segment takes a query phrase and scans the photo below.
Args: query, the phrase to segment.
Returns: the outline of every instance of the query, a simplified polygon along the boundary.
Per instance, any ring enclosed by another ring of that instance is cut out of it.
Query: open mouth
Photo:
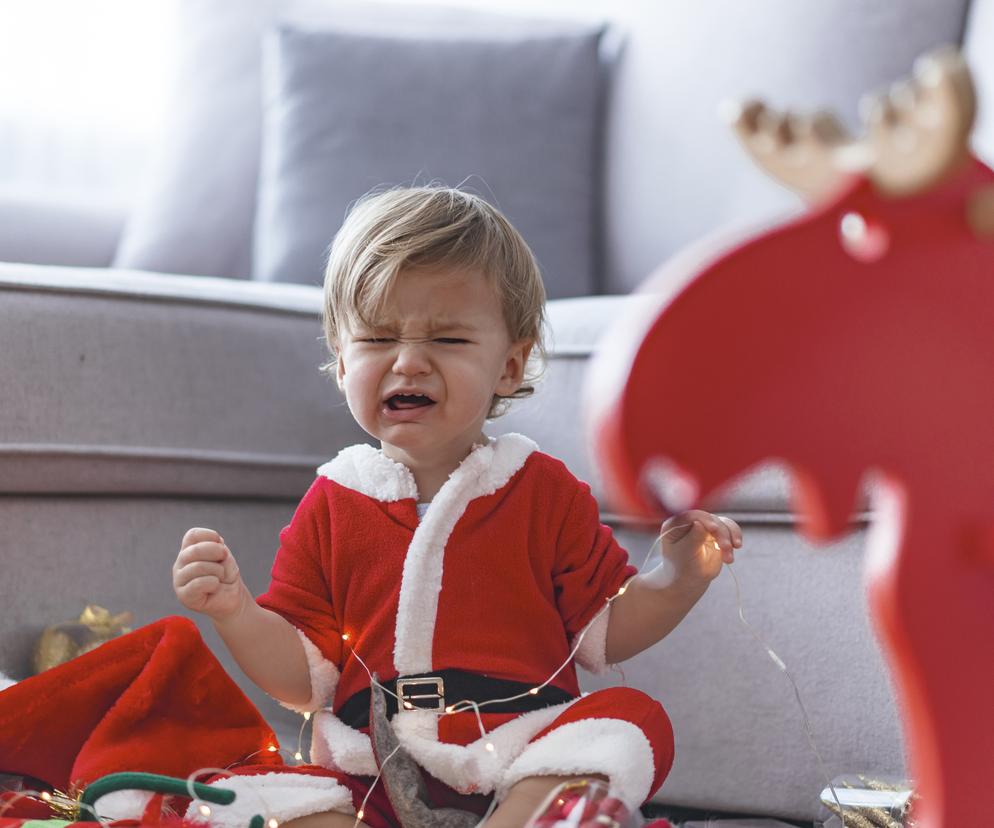
[[[396,394],[386,399],[386,406],[392,410],[401,410],[426,407],[434,404],[435,401],[425,395],[417,394]]]

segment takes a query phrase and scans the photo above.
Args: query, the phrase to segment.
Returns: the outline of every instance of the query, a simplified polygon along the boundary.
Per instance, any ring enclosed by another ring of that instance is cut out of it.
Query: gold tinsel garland
[[[841,812],[837,804],[831,801],[823,801],[829,810],[841,819],[843,828],[914,828],[915,823],[907,819],[909,814],[910,806],[916,796],[912,793],[898,819],[883,809],[864,806],[846,807]],[[869,790],[897,792],[906,790],[906,787],[884,783],[877,780],[872,780],[861,775],[857,777]],[[856,787],[848,782],[842,782],[847,789]]]
[[[46,803],[56,818],[72,822],[80,821],[80,814],[81,810],[80,803],[84,790],[82,786],[71,784],[68,791],[62,791],[56,788],[50,793],[43,793],[38,799]],[[92,819],[92,814],[85,818]]]

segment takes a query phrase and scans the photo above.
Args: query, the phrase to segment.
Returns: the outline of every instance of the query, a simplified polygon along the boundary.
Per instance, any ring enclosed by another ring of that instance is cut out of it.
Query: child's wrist
[[[694,570],[677,567],[672,560],[664,558],[660,564],[642,576],[643,582],[648,586],[655,589],[666,589],[680,592],[695,593],[704,593],[711,580]]]
[[[242,582],[240,593],[240,600],[236,608],[229,612],[220,614],[208,614],[215,627],[220,631],[223,629],[229,629],[238,625],[243,621],[246,614],[255,604],[249,591]]]

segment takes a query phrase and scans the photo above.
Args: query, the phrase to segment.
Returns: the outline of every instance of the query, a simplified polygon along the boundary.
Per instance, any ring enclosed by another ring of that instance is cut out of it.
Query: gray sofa
[[[322,359],[319,287],[199,274],[156,273],[119,266],[129,209],[0,199],[0,551],[5,565],[0,587],[0,671],[19,679],[29,673],[32,646],[45,625],[73,618],[87,601],[134,613],[138,624],[181,611],[172,594],[169,571],[185,529],[197,525],[218,528],[233,548],[251,589],[263,591],[278,535],[319,466],[344,446],[364,439],[335,387],[316,371]],[[733,223],[766,221],[800,206],[750,166],[715,111],[718,100],[756,93],[781,106],[835,108],[855,130],[860,95],[907,74],[916,55],[941,42],[963,43],[982,94],[977,152],[994,154],[994,1],[916,0],[885,6],[875,0],[842,0],[817,6],[765,0],[745,4],[603,0],[581,8],[588,17],[609,17],[625,39],[605,113],[597,227],[597,296],[564,290],[548,305],[552,332],[549,371],[538,393],[489,426],[492,433],[520,430],[591,482],[622,542],[640,564],[654,539],[653,528],[614,513],[591,462],[578,408],[587,363],[603,331],[640,301],[631,290],[655,267],[693,240]],[[886,671],[867,619],[859,563],[873,504],[868,491],[849,537],[832,547],[812,548],[795,530],[785,472],[771,464],[736,482],[719,508],[742,525],[746,540],[736,565],[746,617],[766,638],[796,677],[827,772],[900,776],[905,772],[898,715]],[[617,676],[584,679],[589,688],[622,681],[653,694],[665,704],[676,730],[676,765],[656,798],[662,803],[707,811],[775,816],[811,823],[825,779],[806,739],[803,717],[788,681],[738,620],[734,584],[725,572],[683,624],[663,642],[624,665]],[[285,747],[295,751],[301,719],[258,692],[232,664],[209,624],[196,619],[217,654],[276,728]],[[573,14],[565,0],[517,4],[552,18]],[[218,238],[232,258],[251,256],[242,240]],[[736,427],[733,400],[727,426]]]

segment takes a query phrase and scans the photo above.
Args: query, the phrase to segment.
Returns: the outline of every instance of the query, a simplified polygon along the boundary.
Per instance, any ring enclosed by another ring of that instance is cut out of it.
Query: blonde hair
[[[339,337],[342,329],[371,325],[371,317],[380,311],[396,279],[404,267],[439,266],[483,271],[501,303],[504,319],[512,342],[529,340],[533,343],[521,386],[510,396],[493,395],[488,419],[506,413],[510,399],[530,396],[545,367],[547,356],[542,338],[545,321],[545,292],[537,262],[522,236],[499,211],[479,196],[454,188],[429,185],[368,192],[353,205],[332,243],[325,272],[323,325],[326,343],[332,358],[320,370],[334,374],[337,369]]]

